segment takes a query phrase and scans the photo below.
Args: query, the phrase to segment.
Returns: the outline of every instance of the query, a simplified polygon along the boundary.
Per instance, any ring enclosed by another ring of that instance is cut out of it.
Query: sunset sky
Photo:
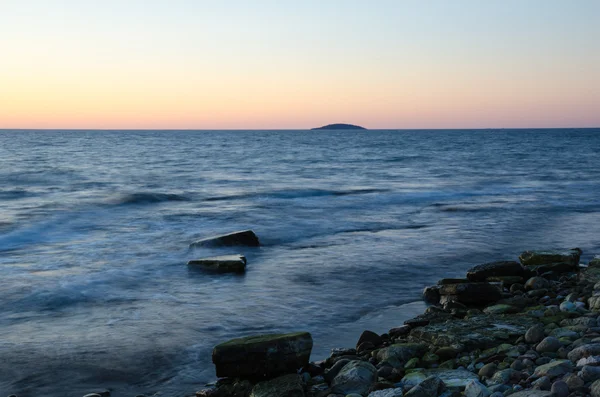
[[[600,1],[596,0],[451,0],[375,0],[371,1],[337,0],[215,0],[1,0],[0,5],[0,128],[111,128],[244,129],[307,128],[334,122],[346,122],[379,128],[600,127]]]

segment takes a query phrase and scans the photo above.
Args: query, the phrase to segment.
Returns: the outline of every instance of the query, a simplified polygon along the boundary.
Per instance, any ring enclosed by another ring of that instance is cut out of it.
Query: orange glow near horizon
[[[177,1],[181,10],[152,4],[143,9],[130,5],[115,13],[120,3],[109,1],[107,7],[77,4],[63,10],[38,0],[28,7],[16,2],[11,6],[0,5],[0,14],[12,17],[0,22],[0,34],[9,40],[0,41],[0,128],[141,129],[304,129],[336,122],[358,124],[370,128],[414,129],[433,128],[600,127],[600,50],[594,37],[600,30],[591,15],[600,8],[594,1],[584,2],[569,15],[558,1],[539,21],[517,16],[506,10],[467,1],[471,14],[460,12],[439,1],[437,8],[448,7],[449,16],[432,6],[414,3],[411,9],[386,1],[390,15],[352,1],[343,9],[306,2],[294,17],[282,6],[258,10],[250,8],[232,14],[229,10]],[[337,22],[332,27],[325,22],[342,11],[349,22]],[[183,5],[199,12],[191,17]],[[510,22],[512,31],[506,33],[504,23]],[[228,20],[228,26],[210,21]],[[474,31],[460,30],[469,25]],[[241,8],[249,6],[233,1]]]

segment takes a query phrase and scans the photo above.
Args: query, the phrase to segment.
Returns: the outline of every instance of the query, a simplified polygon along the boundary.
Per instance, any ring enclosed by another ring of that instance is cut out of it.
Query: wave
[[[120,196],[111,202],[117,205],[125,205],[148,204],[152,204],[173,201],[189,201],[189,198],[183,195],[167,193],[139,192],[137,193],[132,193],[120,195]]]
[[[364,189],[334,190],[318,189],[295,189],[275,191],[271,192],[253,193],[234,195],[218,196],[205,198],[204,201],[222,201],[255,198],[291,199],[317,197],[334,196],[343,196],[369,194],[388,192],[390,190],[386,189],[366,188]]]
[[[0,200],[12,200],[19,199],[31,196],[33,195],[32,193],[26,190],[22,189],[16,189],[12,190],[0,190]]]

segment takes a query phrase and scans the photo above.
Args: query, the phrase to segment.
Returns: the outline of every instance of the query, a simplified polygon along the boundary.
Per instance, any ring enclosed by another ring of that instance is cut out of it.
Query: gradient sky
[[[600,0],[361,0],[214,0],[0,0],[0,128],[146,128],[237,129],[308,128],[333,122],[347,122],[377,128],[600,127]]]

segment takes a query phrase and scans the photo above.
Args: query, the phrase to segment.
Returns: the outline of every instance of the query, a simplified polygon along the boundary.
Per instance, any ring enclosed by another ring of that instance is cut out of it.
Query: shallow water
[[[229,338],[256,333],[307,330],[314,334],[313,359],[323,358],[332,347],[353,345],[365,327],[380,333],[421,311],[420,290],[440,277],[461,275],[472,265],[492,260],[513,259],[524,249],[580,246],[586,260],[600,250],[600,130],[561,130],[424,131],[0,131],[0,358],[0,393],[27,396],[80,396],[96,389],[111,388],[115,397],[161,392],[161,396],[189,396],[215,377],[209,354],[215,344]],[[186,267],[188,259],[223,253],[244,253],[249,260],[246,275],[207,274]],[[263,242],[262,248],[189,249],[188,244],[198,238],[252,227]]]

